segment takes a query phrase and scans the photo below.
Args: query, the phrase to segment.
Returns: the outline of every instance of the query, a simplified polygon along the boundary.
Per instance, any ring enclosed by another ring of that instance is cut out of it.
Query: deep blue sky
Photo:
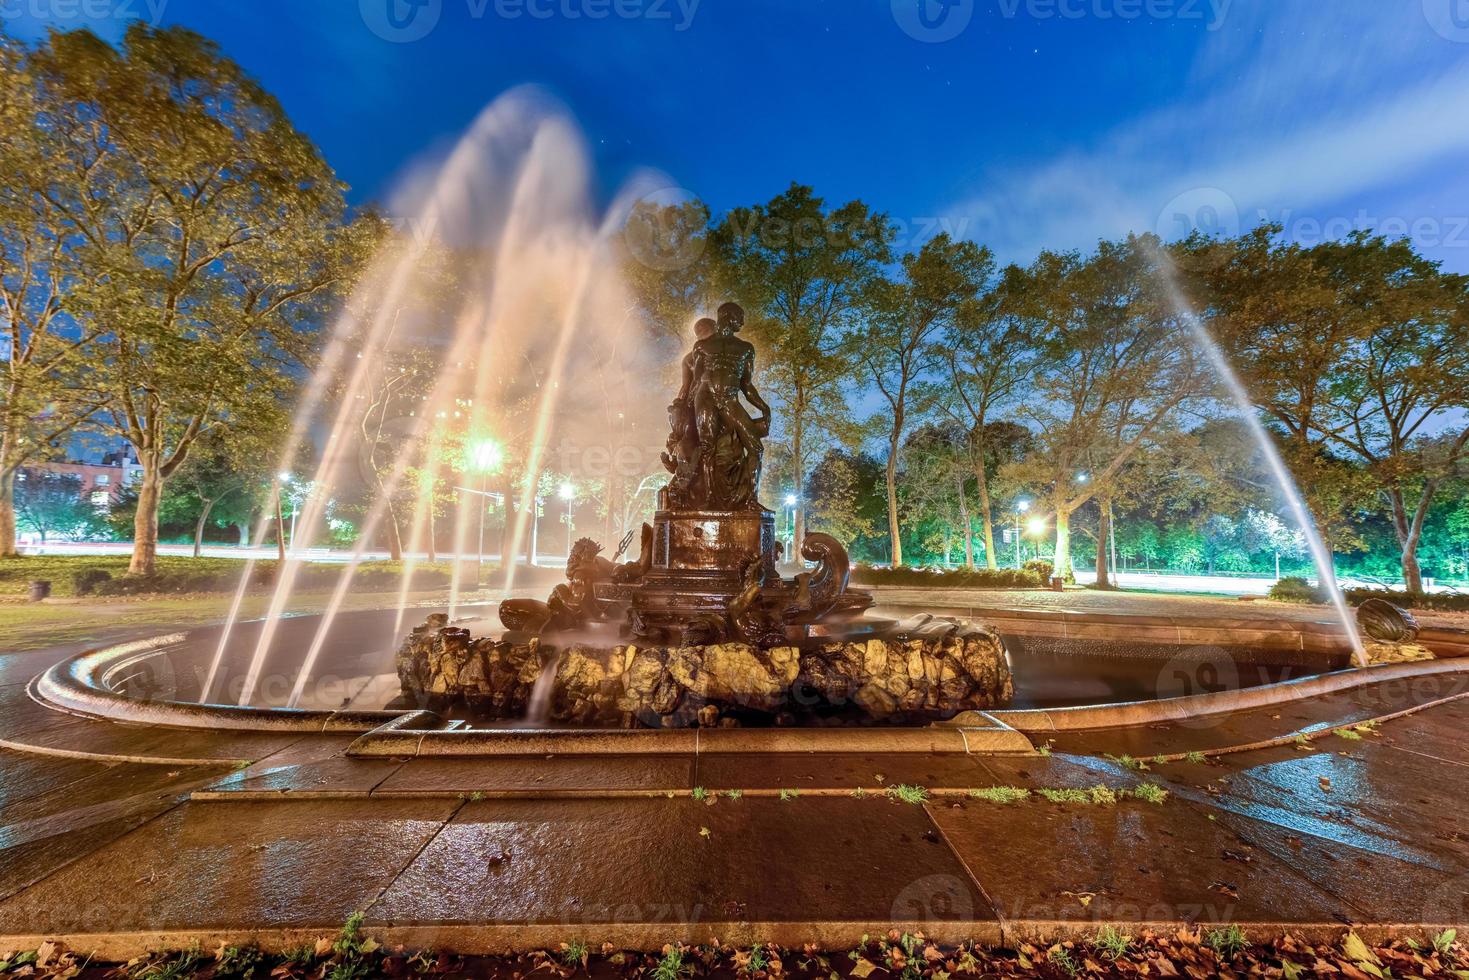
[[[1225,229],[1271,217],[1302,239],[1320,235],[1323,220],[1336,230],[1394,220],[1451,269],[1469,270],[1469,19],[1453,19],[1455,0],[962,0],[940,30],[969,22],[952,40],[923,41],[904,31],[922,2],[936,16],[940,0],[871,0],[659,0],[86,0],[114,16],[75,18],[69,0],[5,0],[6,30],[35,37],[43,23],[86,24],[115,39],[129,15],[182,24],[210,36],[273,91],[363,201],[380,199],[413,161],[440,151],[497,95],[521,82],[539,82],[563,100],[584,126],[608,195],[636,167],[656,167],[719,210],[769,198],[796,178],[833,201],[857,196],[909,223],[935,217],[1011,259],[1028,259],[1040,246],[1077,247],[1131,229],[1181,230],[1186,221],[1222,214]],[[384,39],[389,6],[424,38],[400,42]]]

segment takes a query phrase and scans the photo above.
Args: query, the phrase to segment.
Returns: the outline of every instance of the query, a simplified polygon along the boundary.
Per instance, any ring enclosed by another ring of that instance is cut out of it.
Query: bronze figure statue
[[[577,629],[593,622],[625,619],[628,630],[639,637],[675,640],[689,646],[736,640],[768,648],[806,635],[810,627],[831,616],[857,616],[872,604],[869,594],[848,590],[848,559],[842,544],[826,534],[808,535],[801,556],[818,566],[788,582],[778,575],[774,515],[758,501],[764,438],[770,434],[771,410],[754,385],[755,349],[738,335],[744,324],[744,309],[731,301],[718,307],[717,319],[700,319],[695,326],[696,341],[682,361],[681,387],[668,410],[670,431],[661,461],[673,477],[659,495],[653,526],[644,525],[640,559],[617,566],[598,555],[600,547],[586,538],[576,544],[568,564],[568,584],[557,586],[547,603],[514,599],[501,604],[501,619],[508,628],[541,632]]]

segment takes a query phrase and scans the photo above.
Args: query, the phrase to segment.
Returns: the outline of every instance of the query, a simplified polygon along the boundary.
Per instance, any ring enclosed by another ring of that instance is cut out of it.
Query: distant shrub
[[[1313,603],[1324,604],[1330,600],[1325,591],[1314,586],[1304,578],[1291,576],[1279,579],[1269,590],[1268,597],[1278,601],[1296,603]]]
[[[73,589],[76,595],[88,595],[93,593],[99,585],[112,579],[111,573],[105,569],[90,567],[76,570],[72,576]]]
[[[1043,582],[1033,571],[1026,569],[961,569],[941,571],[908,568],[882,569],[859,567],[852,572],[853,584],[876,586],[884,585],[941,588],[1003,589],[1016,588],[1039,588]]]
[[[1049,583],[1054,573],[1054,563],[1047,559],[1035,558],[1025,562],[1024,569],[1035,574],[1042,583]]]
[[[1380,598],[1399,607],[1441,611],[1469,611],[1469,593],[1414,593],[1385,589],[1348,589],[1345,594],[1350,605],[1356,606],[1371,598]]]

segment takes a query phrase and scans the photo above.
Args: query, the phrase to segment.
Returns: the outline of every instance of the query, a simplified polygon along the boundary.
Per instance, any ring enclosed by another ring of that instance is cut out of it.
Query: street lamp
[[[787,493],[784,497],[784,503],[786,511],[788,548],[785,560],[789,562],[797,561],[794,551],[794,528],[795,508],[799,499],[796,493]]]
[[[488,475],[499,469],[503,459],[503,450],[495,440],[484,439],[474,442],[469,448],[469,458],[470,468],[480,474],[480,490],[476,576],[476,586],[482,585],[482,573],[485,518],[489,496],[487,488]]]
[[[568,560],[571,552],[573,527],[573,503],[576,492],[575,487],[569,482],[563,482],[559,489],[559,494],[566,504],[565,522],[567,527],[567,539],[566,552]]]
[[[1023,499],[1016,501],[1015,526],[1015,560],[1017,569],[1022,568],[1021,516],[1030,509],[1030,501]]]

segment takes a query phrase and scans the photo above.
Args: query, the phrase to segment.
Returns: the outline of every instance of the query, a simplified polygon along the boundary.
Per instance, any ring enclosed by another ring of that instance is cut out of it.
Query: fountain
[[[870,594],[849,588],[849,559],[841,543],[827,534],[808,534],[801,555],[817,567],[785,580],[776,569],[781,556],[772,514],[757,499],[764,438],[770,430],[770,410],[753,384],[755,348],[738,337],[745,313],[736,303],[724,303],[716,320],[700,320],[696,344],[683,360],[683,384],[668,410],[671,429],[663,462],[672,479],[659,493],[653,525],[644,525],[639,560],[614,565],[591,538],[577,541],[567,562],[567,583],[556,586],[546,602],[510,598],[499,606],[504,636],[475,638],[438,613],[412,633],[396,657],[403,696],[397,705],[463,711],[480,718],[672,727],[773,723],[930,720],[1006,704],[1014,691],[1003,642],[990,629],[925,614],[902,622],[863,616],[873,603]]]

